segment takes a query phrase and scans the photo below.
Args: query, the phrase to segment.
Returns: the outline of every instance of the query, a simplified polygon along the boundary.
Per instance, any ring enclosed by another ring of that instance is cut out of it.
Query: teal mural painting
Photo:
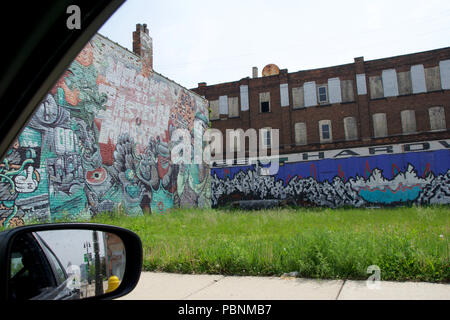
[[[5,226],[25,225],[30,219],[49,222],[62,217],[89,217],[99,213],[122,209],[130,216],[142,215],[147,212],[161,214],[176,206],[210,207],[211,178],[209,165],[198,165],[172,164],[170,150],[180,142],[172,140],[172,133],[177,129],[185,129],[192,133],[194,125],[206,130],[209,124],[208,101],[156,73],[139,57],[100,35],[96,35],[80,53],[43,101],[14,145],[0,164],[0,223]]]

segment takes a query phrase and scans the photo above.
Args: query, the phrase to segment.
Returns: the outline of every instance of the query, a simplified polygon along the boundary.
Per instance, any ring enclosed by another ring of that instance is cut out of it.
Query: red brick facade
[[[248,77],[237,81],[207,86],[206,83],[199,83],[199,88],[191,89],[211,102],[218,100],[220,96],[227,96],[227,101],[234,97],[238,98],[238,117],[230,117],[222,111],[218,120],[211,120],[211,126],[221,130],[224,136],[226,129],[260,129],[266,127],[280,130],[280,154],[308,151],[382,144],[388,143],[450,138],[450,91],[448,85],[450,81],[450,47],[430,51],[370,61],[358,58],[351,64],[301,71],[290,73],[285,69],[275,75],[253,78]],[[293,89],[303,92],[303,98],[297,98],[300,104],[307,99],[319,99],[319,85],[325,85],[328,102],[294,108]],[[386,114],[387,134],[380,137],[375,137],[373,114]],[[323,120],[329,120],[331,125],[332,140],[326,143],[321,142],[319,122]],[[345,135],[344,121],[348,117],[352,117],[356,124],[356,138],[350,139]],[[304,123],[306,127],[305,144],[296,142],[295,123]],[[260,96],[264,92],[270,92],[270,112],[261,113]],[[410,110],[416,121],[404,119],[404,126],[412,125],[415,130],[406,132],[402,124],[401,111]],[[432,107],[438,107],[438,125],[432,131],[430,115]],[[289,97],[288,105],[282,106],[281,84],[287,84],[284,94]],[[248,111],[242,96],[242,85],[248,92]],[[315,98],[311,94],[305,83],[309,83],[318,92]],[[375,97],[377,90],[381,90],[382,96]],[[334,98],[330,97],[333,90]]]

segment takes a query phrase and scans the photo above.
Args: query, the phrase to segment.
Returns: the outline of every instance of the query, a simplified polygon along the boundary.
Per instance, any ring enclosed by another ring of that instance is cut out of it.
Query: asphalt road
[[[209,275],[187,275],[163,273],[143,272],[136,288],[129,294],[119,300],[380,300],[450,300],[450,284],[438,284],[418,282],[396,282],[382,281],[368,284],[364,281],[336,280],[315,280],[290,277],[252,277]]]

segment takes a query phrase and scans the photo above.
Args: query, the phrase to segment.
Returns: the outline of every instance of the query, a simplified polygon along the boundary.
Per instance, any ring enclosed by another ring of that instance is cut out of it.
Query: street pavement
[[[382,281],[368,284],[364,281],[336,280],[316,280],[291,277],[260,277],[238,276],[206,275],[191,275],[149,272],[143,272],[136,288],[126,296],[119,298],[121,300],[450,300],[450,284],[440,284],[417,282],[398,282]]]

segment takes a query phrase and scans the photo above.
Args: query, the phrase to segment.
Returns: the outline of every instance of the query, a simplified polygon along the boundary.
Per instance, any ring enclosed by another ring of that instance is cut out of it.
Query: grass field
[[[145,215],[141,217],[127,217],[122,213],[98,215],[93,222],[117,225],[133,230],[141,237],[144,248],[144,270],[189,273],[203,273],[233,275],[277,275],[297,271],[300,277],[330,279],[368,279],[367,267],[375,264],[381,269],[381,280],[450,282],[450,262],[449,258],[450,244],[450,208],[446,206],[436,207],[406,207],[390,209],[288,209],[257,211],[237,211],[189,209],[174,210],[162,215]]]

